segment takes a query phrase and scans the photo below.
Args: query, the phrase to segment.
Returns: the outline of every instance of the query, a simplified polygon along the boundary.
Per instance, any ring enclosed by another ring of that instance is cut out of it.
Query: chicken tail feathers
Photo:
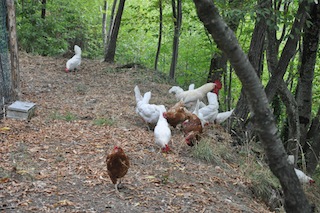
[[[74,48],[75,55],[81,55],[82,52],[81,49],[78,45],[75,45]]]
[[[134,89],[136,101],[138,103],[140,101],[142,101],[143,97],[141,95],[139,87],[136,85]]]
[[[143,102],[148,104],[151,98],[151,92],[149,91],[150,92],[146,92],[143,97]]]

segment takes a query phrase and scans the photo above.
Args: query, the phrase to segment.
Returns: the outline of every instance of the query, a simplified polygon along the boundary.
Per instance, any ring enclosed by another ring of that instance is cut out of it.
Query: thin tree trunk
[[[320,6],[313,3],[310,9],[310,18],[307,20],[312,23],[309,28],[309,24],[305,24],[304,31],[303,40],[301,61],[301,65],[299,71],[299,79],[296,93],[296,97],[299,109],[299,116],[301,136],[300,140],[303,147],[305,145],[308,130],[310,126],[311,121],[312,103],[312,90],[314,75],[315,64],[317,59],[317,53],[319,45],[320,21]]]
[[[227,26],[221,18],[212,0],[194,0],[199,18],[210,33],[217,44],[225,53],[239,78],[242,83],[251,110],[255,117],[254,122],[256,131],[263,145],[269,161],[269,166],[271,170],[279,180],[284,192],[285,198],[285,208],[287,212],[311,212],[311,208],[306,198],[302,188],[292,166],[288,164],[286,152],[280,139],[276,125],[270,108],[268,104],[268,100],[263,88],[254,68],[253,68],[244,52],[242,50],[237,41],[235,34]]]
[[[106,0],[104,2],[104,6],[102,12],[103,12],[102,21],[102,33],[103,41],[104,49],[106,49],[107,41],[107,32],[106,28],[107,22],[107,18],[108,4]]]
[[[254,30],[253,32],[248,55],[249,60],[253,67],[256,71],[257,75],[260,77],[262,73],[262,66],[265,39],[266,35],[266,31],[267,27],[266,20],[269,17],[265,17],[261,14],[257,14],[257,19]],[[234,128],[239,129],[245,129],[244,125],[247,124],[247,120],[249,112],[249,108],[247,103],[247,99],[242,89],[237,105],[235,109],[235,114],[237,118],[236,127]],[[258,3],[258,10],[271,10],[271,1],[260,0]]]
[[[115,12],[118,0],[114,0],[113,3],[111,11],[110,20],[109,27],[107,35],[106,43],[106,47],[105,49],[107,52],[108,44],[109,46],[111,36],[115,21]]]
[[[311,174],[313,174],[316,168],[319,163],[320,149],[320,108],[319,106],[318,111],[316,116],[313,120],[309,132],[308,130],[307,138],[310,143],[311,148],[307,149],[306,155],[307,167],[307,172]]]
[[[44,19],[45,19],[46,15],[46,0],[42,0],[42,5],[41,18]]]
[[[293,57],[295,55],[298,42],[300,40],[302,27],[304,26],[304,24],[307,12],[306,10],[307,0],[300,2],[296,17],[291,29],[290,34],[282,52],[280,58],[274,71],[265,89],[268,99],[269,103],[272,100],[277,91],[277,89],[279,85],[283,79],[284,74],[285,74],[290,61]]]
[[[158,62],[161,48],[162,34],[163,22],[162,5],[162,0],[159,0],[159,34],[157,50],[155,59],[154,68],[156,71],[158,68]]]
[[[105,57],[105,62],[114,63],[114,58],[115,56],[117,39],[120,27],[122,15],[123,13],[125,2],[125,0],[120,0],[117,12],[115,19],[114,25],[113,26],[109,44],[108,45]]]
[[[12,97],[13,100],[17,100],[20,94],[20,76],[18,52],[18,47],[16,29],[16,18],[15,11],[14,0],[6,0],[7,5],[8,19],[8,25],[9,31],[8,29],[9,37],[9,45],[10,53],[11,71],[11,75],[12,89],[10,97]]]
[[[182,0],[177,0],[177,2],[175,0],[172,0],[172,7],[174,23],[174,31],[173,48],[171,64],[170,71],[169,75],[170,79],[174,79],[175,75],[176,68],[177,64],[178,57],[179,39],[180,30],[182,22]],[[176,2],[177,3],[177,7],[176,4]]]
[[[217,80],[221,81],[221,76],[222,78],[223,74],[227,72],[227,59],[224,53],[217,53],[212,56],[211,61],[210,68],[208,74],[207,82],[213,82]],[[237,15],[235,16],[227,16],[225,20],[229,27],[235,32],[237,29],[242,18]],[[228,2],[231,9],[240,9],[243,1],[241,0],[229,0]],[[245,15],[244,13],[243,16]]]

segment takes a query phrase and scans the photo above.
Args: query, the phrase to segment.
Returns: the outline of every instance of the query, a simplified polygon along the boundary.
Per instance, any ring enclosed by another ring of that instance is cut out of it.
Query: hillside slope
[[[264,203],[255,199],[250,188],[250,181],[243,175],[235,152],[231,146],[231,137],[219,126],[209,126],[205,133],[212,146],[220,147],[229,160],[222,159],[218,154],[209,162],[194,157],[193,149],[185,144],[182,134],[178,129],[173,130],[172,148],[174,152],[166,155],[160,153],[153,140],[153,133],[147,130],[145,125],[135,113],[135,100],[133,91],[134,85],[139,85],[141,92],[152,91],[151,103],[163,104],[168,108],[175,103],[174,97],[167,92],[171,86],[151,71],[136,69],[119,69],[99,61],[84,60],[78,73],[64,73],[66,59],[35,56],[21,54],[20,59],[22,86],[21,100],[37,103],[36,116],[29,122],[8,119],[0,121],[0,156],[0,210],[11,212],[183,212],[270,212]],[[123,180],[124,187],[120,190],[122,197],[117,196],[114,192],[114,187],[107,175],[105,161],[106,153],[110,151],[114,145],[121,145],[131,159],[131,168]]]

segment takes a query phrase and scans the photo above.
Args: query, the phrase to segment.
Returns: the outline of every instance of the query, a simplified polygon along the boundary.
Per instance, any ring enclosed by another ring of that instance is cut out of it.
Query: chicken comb
[[[218,89],[221,89],[222,88],[222,84],[220,80],[216,79],[218,80],[216,80],[213,82],[217,85],[214,86]]]

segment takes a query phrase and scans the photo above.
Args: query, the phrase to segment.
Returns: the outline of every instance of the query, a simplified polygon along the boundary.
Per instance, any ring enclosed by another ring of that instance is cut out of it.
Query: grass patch
[[[249,143],[244,146],[242,151],[240,151],[239,156],[239,160],[240,170],[243,171],[243,174],[251,183],[250,189],[256,197],[260,199],[268,205],[271,210],[280,209],[283,207],[281,192],[281,186],[278,179],[275,177],[264,160],[263,154],[260,153],[260,157],[254,152],[251,150],[255,149],[259,149],[258,144]]]
[[[94,125],[101,126],[107,125],[110,126],[114,125],[115,121],[114,119],[102,118],[97,118],[99,119],[95,119],[93,122]]]
[[[88,89],[86,85],[80,84],[75,87],[75,92],[79,94],[80,95],[85,95]]]
[[[198,144],[195,145],[193,150],[192,153],[194,157],[200,159],[204,160],[208,162],[212,162],[216,161],[217,158],[216,157],[213,150],[213,147],[210,140],[208,139],[201,139]]]
[[[78,118],[76,115],[70,112],[64,113],[66,114],[61,114],[58,112],[53,112],[50,117],[51,120],[64,120],[68,122],[75,120],[79,119]]]

